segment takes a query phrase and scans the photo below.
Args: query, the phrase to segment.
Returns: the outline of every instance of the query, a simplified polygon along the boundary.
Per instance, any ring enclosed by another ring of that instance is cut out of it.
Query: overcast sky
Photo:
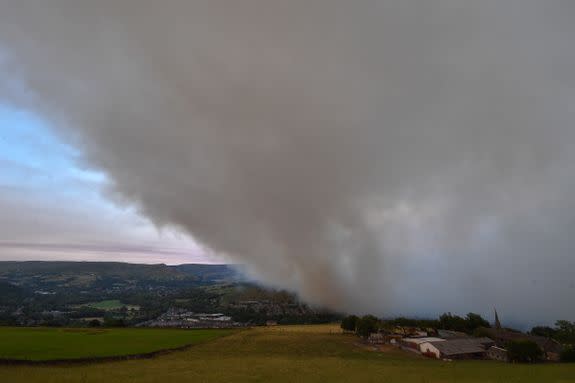
[[[561,0],[357,0],[243,0],[154,1],[114,0],[81,3],[75,0],[0,0],[0,91],[2,131],[0,249],[3,258],[59,257],[182,262],[222,259],[245,264],[253,276],[267,284],[296,291],[304,300],[337,309],[378,314],[429,315],[445,311],[490,313],[494,305],[509,322],[525,324],[575,318],[573,271],[575,267],[575,97],[574,2]],[[165,230],[160,237],[151,222]]]

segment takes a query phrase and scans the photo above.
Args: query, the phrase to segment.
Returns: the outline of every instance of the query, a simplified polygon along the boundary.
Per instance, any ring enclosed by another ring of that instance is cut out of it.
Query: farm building
[[[402,326],[398,326],[393,329],[393,333],[395,334],[402,335],[406,337],[423,337],[428,336],[428,332],[415,327]]]
[[[401,340],[403,338],[399,335],[389,334],[377,333],[373,333],[368,337],[367,341],[372,344],[395,344]]]
[[[439,342],[444,342],[445,340],[440,338],[432,337],[423,337],[421,338],[405,338],[401,339],[400,344],[401,348],[407,350],[415,352],[421,352],[420,345],[424,343]]]
[[[439,359],[475,359],[484,357],[487,351],[487,348],[494,344],[490,338],[473,338],[463,339],[455,339],[431,342],[424,342],[419,345],[420,351],[423,354],[427,356]]]
[[[385,343],[385,339],[384,334],[378,333],[374,333],[370,334],[367,340],[369,343],[374,344],[383,344]]]

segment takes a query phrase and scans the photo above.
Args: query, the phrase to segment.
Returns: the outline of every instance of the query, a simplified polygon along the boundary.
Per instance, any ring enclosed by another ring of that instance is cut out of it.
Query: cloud
[[[5,51],[0,96],[50,118],[61,137],[82,151],[84,163],[108,173],[113,183],[110,193],[117,202],[131,204],[156,223],[183,229],[207,246],[249,266],[262,281],[297,291],[305,300],[339,309],[388,314],[392,313],[421,314],[470,309],[486,312],[495,304],[513,320],[546,321],[575,315],[571,303],[574,291],[568,283],[574,265],[572,231],[575,216],[573,174],[575,163],[574,94],[573,5],[562,1],[416,1],[244,1],[218,0],[186,2],[101,1],[87,5],[65,0],[5,0],[0,17],[0,45]]]
[[[95,185],[91,185],[94,189],[91,194],[81,190],[74,193],[59,193],[53,190],[43,190],[44,195],[35,188],[25,187],[0,187],[0,260],[75,260],[82,261],[91,260],[108,261],[112,260],[139,263],[162,263],[175,264],[199,262],[204,263],[221,263],[222,259],[175,230],[158,230],[147,220],[141,217],[130,209],[118,209],[99,199],[97,195],[98,189]],[[72,183],[67,183],[65,187],[78,187]]]
[[[218,262],[217,257],[204,249],[185,236],[172,230],[158,230],[146,219],[138,215],[133,209],[114,206],[99,194],[107,182],[106,175],[75,165],[78,152],[55,138],[44,122],[30,113],[0,105],[0,260],[114,260],[147,263],[161,263]]]

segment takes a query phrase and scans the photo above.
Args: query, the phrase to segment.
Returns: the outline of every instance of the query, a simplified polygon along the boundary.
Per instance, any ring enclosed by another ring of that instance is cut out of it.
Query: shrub
[[[538,336],[542,336],[548,338],[555,338],[557,334],[557,330],[553,328],[546,326],[536,326],[531,329],[530,334],[533,335]]]
[[[533,363],[538,361],[543,356],[543,352],[535,342],[528,340],[516,340],[508,343],[507,346],[509,360],[513,362],[528,363]]]
[[[575,346],[571,345],[572,346],[565,346],[560,355],[560,360],[563,362],[569,362],[571,363],[575,362]]]

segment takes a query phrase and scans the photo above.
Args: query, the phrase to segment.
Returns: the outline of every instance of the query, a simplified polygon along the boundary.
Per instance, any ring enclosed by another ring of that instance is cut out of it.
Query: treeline
[[[360,317],[353,315],[348,316],[343,319],[341,323],[341,327],[344,331],[353,332],[362,337],[367,337],[372,333],[383,331],[390,331],[397,327],[414,327],[424,329],[430,329],[434,330],[441,329],[464,332],[470,334],[472,334],[480,328],[490,327],[489,322],[476,313],[468,313],[464,318],[450,313],[444,313],[437,319],[413,319],[401,317],[393,319],[387,320],[380,319],[372,315],[367,315]]]
[[[231,316],[234,321],[251,324],[252,325],[264,325],[268,321],[274,321],[281,325],[284,324],[319,324],[332,323],[339,320],[342,316],[327,311],[317,312],[309,310],[304,312],[288,314],[271,314],[264,312],[248,309],[230,309],[224,310],[224,313]]]
[[[554,327],[542,326],[536,326],[531,329],[530,334],[554,339],[561,343],[566,344],[575,344],[575,322],[571,322],[566,320],[557,320]]]

